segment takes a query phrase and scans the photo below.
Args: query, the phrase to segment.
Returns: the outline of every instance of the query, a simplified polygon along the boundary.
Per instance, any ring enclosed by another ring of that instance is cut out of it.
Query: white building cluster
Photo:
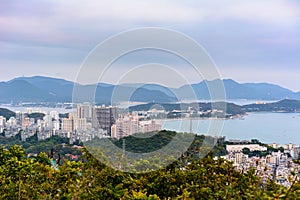
[[[162,126],[160,122],[159,124],[156,120],[152,120],[140,121],[138,115],[125,115],[125,116],[118,118],[115,123],[111,128],[112,137],[115,138],[119,138],[117,139],[127,136],[132,135],[136,133],[142,133],[151,132],[159,130],[161,130]]]
[[[21,136],[22,141],[26,141],[30,137],[37,135],[38,140],[43,140],[51,137],[55,135],[62,137],[70,138],[71,143],[77,140],[83,141],[89,141],[96,137],[100,138],[105,137],[110,137],[119,138],[141,132],[141,133],[155,131],[161,129],[161,125],[154,120],[146,120],[137,113],[131,114],[117,114],[117,107],[95,106],[89,103],[85,103],[81,104],[78,104],[75,112],[71,112],[66,116],[60,118],[58,111],[52,111],[44,112],[39,108],[31,109],[33,108],[28,108],[23,112],[16,112],[16,116],[7,120],[4,116],[0,116],[0,133],[6,137],[12,137],[18,134]]]
[[[229,152],[243,152],[241,151],[245,148],[247,148],[251,151],[266,151],[267,149],[267,147],[261,146],[258,144],[243,144],[239,145],[226,145],[226,150]]]
[[[228,160],[233,162],[235,169],[239,171],[244,172],[248,171],[251,167],[255,169],[257,175],[265,181],[268,179],[273,179],[278,183],[288,187],[291,185],[290,179],[291,175],[291,172],[295,172],[297,177],[300,169],[299,165],[294,163],[293,159],[299,159],[300,148],[293,144],[287,144],[283,146],[284,152],[278,151],[265,156],[265,157],[254,156],[250,157],[243,153],[243,149],[247,148],[251,151],[267,151],[267,147],[256,144],[236,144],[234,145],[226,145],[226,149],[228,153],[224,158]],[[267,145],[277,149],[281,147],[279,144],[272,143],[274,144]]]
[[[39,141],[50,137],[60,130],[60,125],[59,116],[58,112],[54,111],[48,112],[41,112],[40,108],[39,110],[28,109],[24,112],[16,112],[16,117],[11,117],[6,121],[5,117],[0,116],[0,132],[4,134],[5,137],[11,137],[20,134],[22,141],[24,141],[28,138],[36,134],[37,134]],[[30,118],[29,115],[36,112],[44,114],[44,117],[41,119],[40,117],[34,118]]]

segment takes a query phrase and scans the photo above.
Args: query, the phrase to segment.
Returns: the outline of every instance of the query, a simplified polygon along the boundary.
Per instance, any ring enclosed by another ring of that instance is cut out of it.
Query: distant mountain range
[[[169,88],[155,84],[147,84],[137,87],[138,84],[125,84],[116,86],[111,84],[101,83],[97,85],[95,97],[96,103],[110,103],[114,91],[121,91],[125,94],[130,94],[130,101],[143,102],[177,102],[177,97],[178,95],[180,100],[196,100],[186,91],[191,91],[192,88],[198,100],[210,100],[210,95],[207,85],[212,85],[217,84],[223,81],[227,99],[267,100],[294,99],[300,99],[300,92],[296,93],[288,89],[273,84],[263,83],[239,83],[230,79],[226,79],[222,80],[204,81],[199,83],[190,85],[185,85],[179,88]],[[39,76],[35,76],[31,77],[21,77],[13,79],[7,82],[0,82],[0,103],[8,103],[12,102],[16,103],[21,102],[71,102],[73,90],[74,82],[69,81],[62,79]],[[80,88],[84,90],[89,87],[93,87],[93,85],[83,85],[77,84]],[[127,101],[126,96],[120,97],[120,101]]]

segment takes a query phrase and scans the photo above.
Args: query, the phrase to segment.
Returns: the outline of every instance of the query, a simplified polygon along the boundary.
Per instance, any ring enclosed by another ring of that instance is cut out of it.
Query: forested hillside
[[[65,160],[57,165],[50,156],[45,153],[41,153],[33,157],[28,157],[24,149],[19,146],[15,145],[7,149],[0,149],[0,199],[154,199],[269,199],[297,199],[300,194],[300,183],[296,183],[296,179],[292,180],[293,184],[291,188],[285,188],[275,183],[271,180],[263,181],[257,177],[253,169],[244,174],[236,171],[231,163],[222,159],[213,160],[213,152],[209,153],[205,158],[197,158],[197,156],[193,156],[201,147],[203,137],[201,136],[196,138],[187,153],[183,154],[178,160],[163,168],[158,170],[146,173],[127,173],[107,167],[96,159],[85,149],[81,150],[83,154],[78,161],[69,161]],[[167,144],[170,138],[174,137],[175,132],[166,138],[166,132],[156,137],[164,137]],[[128,140],[134,141],[134,138]]]

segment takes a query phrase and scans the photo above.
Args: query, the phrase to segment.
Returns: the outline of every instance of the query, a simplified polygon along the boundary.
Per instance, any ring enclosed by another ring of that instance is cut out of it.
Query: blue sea
[[[167,121],[163,123],[163,128],[168,130],[172,130],[182,132],[190,132],[191,129],[193,133],[217,136],[225,136],[227,140],[232,139],[247,140],[254,139],[258,139],[264,143],[273,143],[273,142],[281,144],[291,143],[295,144],[300,145],[300,113],[281,113],[263,112],[258,113],[249,113],[241,119],[239,118],[227,120],[206,119],[184,120],[183,121],[179,120]]]

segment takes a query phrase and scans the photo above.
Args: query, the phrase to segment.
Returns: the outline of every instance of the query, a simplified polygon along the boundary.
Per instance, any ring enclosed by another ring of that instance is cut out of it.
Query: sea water
[[[272,143],[274,142],[280,144],[292,143],[295,144],[300,145],[300,113],[285,113],[263,112],[258,112],[254,113],[249,113],[242,118],[238,118],[226,120],[215,119],[199,119],[189,120],[191,119],[177,120],[166,121],[162,124],[164,129],[182,132],[192,132],[196,134],[201,134],[217,136],[225,136],[226,140],[235,139],[240,140],[244,140],[257,139],[264,143]],[[219,123],[215,123],[215,120],[219,120]],[[222,128],[218,127],[222,125]]]

